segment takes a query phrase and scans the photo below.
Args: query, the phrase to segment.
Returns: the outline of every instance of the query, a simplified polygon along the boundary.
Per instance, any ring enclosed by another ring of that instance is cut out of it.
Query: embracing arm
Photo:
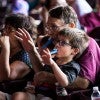
[[[73,89],[84,89],[88,88],[88,87],[90,83],[88,79],[83,78],[79,76],[78,76],[75,81],[71,84],[68,85],[67,88],[75,90]]]

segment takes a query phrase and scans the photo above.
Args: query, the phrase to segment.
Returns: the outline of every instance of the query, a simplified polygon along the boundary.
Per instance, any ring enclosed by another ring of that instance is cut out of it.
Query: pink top
[[[100,49],[98,45],[95,41],[94,39],[90,38],[89,46],[87,48],[84,52],[82,56],[78,59],[78,63],[79,63],[81,67],[80,76],[83,77],[87,79],[93,84],[96,82],[97,78],[100,78],[97,76],[100,76]]]

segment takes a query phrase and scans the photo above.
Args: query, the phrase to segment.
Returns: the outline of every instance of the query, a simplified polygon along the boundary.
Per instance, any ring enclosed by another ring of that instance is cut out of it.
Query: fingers
[[[25,29],[18,28],[18,31],[16,31],[16,35],[19,37],[22,37],[27,38],[27,35],[25,35],[29,33],[26,33]]]
[[[30,34],[24,29],[18,28],[18,32],[17,30],[15,36],[19,41],[27,40],[26,39],[28,40],[27,34]]]
[[[17,32],[16,30],[17,35],[16,33],[17,38],[16,36],[17,39],[21,40],[21,38],[25,40],[29,40],[29,41],[33,42],[33,40],[28,32],[23,28],[22,29],[20,28],[19,27]],[[18,38],[18,37],[19,37],[20,38]]]
[[[18,33],[22,34],[22,36],[27,37],[26,32],[25,33],[24,29],[18,28]]]
[[[28,33],[24,28],[22,29],[26,36],[26,37],[31,39],[31,37],[29,33]]]
[[[16,35],[14,35],[19,41],[23,41],[23,39]]]

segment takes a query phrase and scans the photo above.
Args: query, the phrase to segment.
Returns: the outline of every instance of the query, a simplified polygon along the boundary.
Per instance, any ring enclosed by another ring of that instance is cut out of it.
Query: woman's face
[[[3,31],[2,35],[5,36],[9,36],[10,44],[11,49],[12,48],[16,45],[17,47],[18,41],[15,37],[14,35],[15,35],[16,30],[12,27],[8,25],[6,25]]]

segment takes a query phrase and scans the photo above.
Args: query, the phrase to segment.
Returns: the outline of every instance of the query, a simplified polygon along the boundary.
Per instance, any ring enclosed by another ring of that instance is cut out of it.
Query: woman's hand
[[[17,32],[16,30],[16,35],[15,36],[21,43],[24,49],[28,52],[32,51],[34,49],[32,48],[36,48],[35,47],[33,40],[28,32],[24,29],[21,29],[19,27]]]

